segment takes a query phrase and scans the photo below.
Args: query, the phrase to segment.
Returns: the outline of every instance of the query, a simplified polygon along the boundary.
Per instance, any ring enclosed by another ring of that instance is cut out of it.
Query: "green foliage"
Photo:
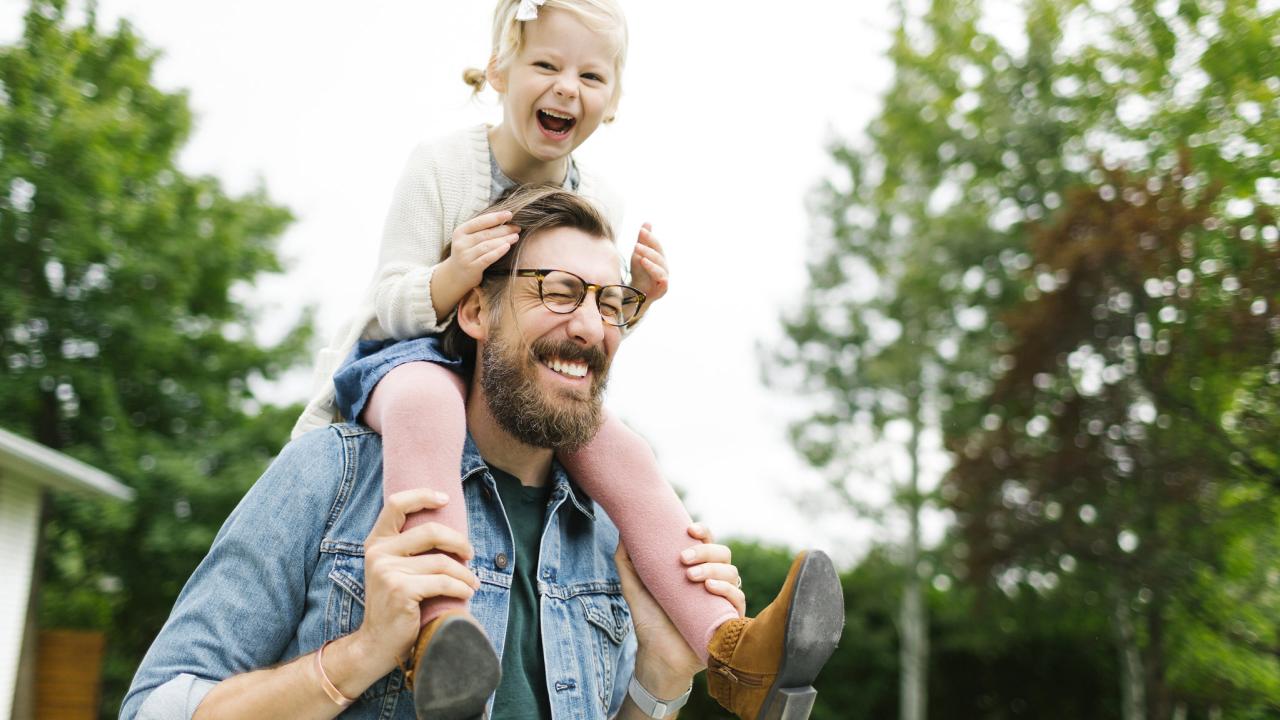
[[[1070,720],[1081,718],[1119,720],[1116,654],[1109,640],[1108,618],[1099,598],[1086,584],[1070,578],[1050,591],[1024,587],[1012,594],[987,595],[961,584],[947,592],[933,592],[930,597],[931,647],[929,717],[962,719],[1047,718]]]
[[[1108,620],[1096,594],[1079,584],[1067,583],[1053,593],[1025,592],[987,597],[964,587],[930,591],[927,596],[931,627],[929,717],[939,720],[1026,718],[1065,720],[1118,718],[1115,654],[1106,638]],[[846,602],[846,624],[840,645],[820,676],[813,720],[847,720],[894,717],[898,712],[898,666],[897,633],[894,624],[904,571],[884,550],[874,550],[856,567],[840,576]],[[731,541],[735,563],[743,574],[749,614],[757,613],[782,585],[791,559],[790,550]],[[696,720],[729,720],[730,716],[706,695],[704,673],[696,679],[691,701],[680,716]]]
[[[1192,174],[1184,168],[1167,177],[1134,177],[1110,171],[1102,191],[1072,191],[1054,223],[1039,230],[1030,248],[1035,267],[1062,280],[1005,315],[1013,340],[1008,371],[999,376],[986,402],[1002,410],[989,424],[952,440],[959,458],[949,478],[953,505],[959,512],[971,570],[1010,579],[1030,569],[1051,573],[1081,557],[1121,603],[1134,605],[1145,621],[1144,661],[1168,672],[1183,701],[1211,704],[1225,695],[1239,707],[1276,704],[1280,666],[1273,657],[1277,612],[1275,530],[1280,470],[1267,462],[1270,441],[1251,442],[1232,409],[1272,390],[1252,377],[1276,371],[1280,315],[1270,311],[1280,294],[1280,249],[1275,243],[1223,244],[1242,230],[1213,216],[1214,190],[1191,196],[1181,181]],[[1265,212],[1240,224],[1269,226],[1275,219]],[[1153,683],[1153,695],[1169,691]]]
[[[871,428],[899,416],[916,389],[938,418],[955,465],[938,498],[956,512],[957,528],[944,563],[981,591],[1064,587],[1073,576],[1095,589],[1097,607],[1133,614],[1150,717],[1165,719],[1180,705],[1196,716],[1219,710],[1229,717],[1249,717],[1277,709],[1275,521],[1279,468],[1274,447],[1280,377],[1276,205],[1280,203],[1280,49],[1280,9],[1247,0],[1105,3],[1082,0],[1029,0],[1016,7],[1017,29],[985,15],[996,6],[969,0],[934,0],[901,21],[890,55],[895,73],[882,110],[859,140],[831,148],[841,170],[817,193],[810,289],[802,306],[784,322],[791,343],[779,353],[780,365],[813,394],[820,409],[794,429],[796,448],[842,483],[856,472]]]
[[[311,331],[307,314],[282,341],[267,348],[254,341],[251,310],[237,298],[260,273],[280,272],[274,244],[292,217],[259,190],[240,197],[228,196],[213,177],[187,177],[175,162],[191,128],[186,94],[159,90],[151,82],[155,55],[126,23],[107,33],[94,25],[70,26],[62,0],[33,0],[20,42],[0,50],[0,252],[6,259],[0,266],[0,401],[7,427],[113,473],[138,492],[128,505],[54,496],[46,529],[47,548],[40,621],[43,626],[78,626],[109,631],[104,713],[114,714],[135,666],[164,619],[182,583],[206,550],[218,526],[287,436],[292,411],[259,407],[250,390],[252,380],[275,377],[298,359]]]

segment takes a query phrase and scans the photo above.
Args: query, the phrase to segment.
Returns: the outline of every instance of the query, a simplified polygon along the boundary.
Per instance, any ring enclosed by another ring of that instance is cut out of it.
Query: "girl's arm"
[[[472,219],[455,230],[454,224],[477,203],[477,194],[488,195],[487,175],[485,188],[477,188],[472,132],[452,139],[420,145],[411,155],[395,189],[386,220],[372,294],[376,320],[385,336],[403,340],[442,330],[463,294],[478,283],[484,268],[502,256],[517,237],[515,228],[502,224],[508,219],[491,214]],[[446,246],[452,250],[446,260]]]
[[[446,317],[437,314],[430,295],[435,267],[441,260],[445,238],[446,199],[439,170],[441,149],[434,144],[423,143],[410,156],[395,188],[385,222],[376,274],[371,291],[377,323],[386,336],[398,339],[415,337],[439,330]]]

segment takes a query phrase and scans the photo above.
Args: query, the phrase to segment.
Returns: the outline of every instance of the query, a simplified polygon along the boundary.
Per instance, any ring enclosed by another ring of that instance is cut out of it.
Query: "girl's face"
[[[615,75],[614,48],[606,37],[587,28],[570,13],[560,9],[540,8],[539,17],[526,25],[524,46],[504,70],[490,72],[490,82],[503,96],[504,124],[516,142],[532,159],[547,162],[562,159],[589,137],[611,110],[617,79]]]

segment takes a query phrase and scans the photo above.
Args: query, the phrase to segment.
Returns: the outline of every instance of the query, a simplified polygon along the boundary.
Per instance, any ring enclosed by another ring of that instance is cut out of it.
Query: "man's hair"
[[[513,213],[508,223],[520,227],[520,236],[507,253],[488,270],[506,273],[502,278],[487,274],[481,282],[480,290],[489,302],[495,323],[501,312],[500,307],[512,278],[511,272],[518,268],[523,245],[528,238],[540,232],[556,228],[570,228],[614,242],[613,228],[602,212],[593,202],[578,194],[550,182],[517,186],[503,194],[496,203],[485,209],[481,214],[506,210]],[[460,328],[456,316],[443,331],[442,342],[445,352],[463,360],[465,370],[469,372],[474,365],[476,342]],[[451,246],[446,244],[442,260],[451,254]]]

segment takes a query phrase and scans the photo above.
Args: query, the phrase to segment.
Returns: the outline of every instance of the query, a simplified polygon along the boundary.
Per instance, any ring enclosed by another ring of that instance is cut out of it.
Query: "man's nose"
[[[594,345],[599,343],[604,339],[605,325],[596,302],[594,292],[589,292],[580,305],[571,314],[569,320],[569,334],[576,340],[588,345]]]

